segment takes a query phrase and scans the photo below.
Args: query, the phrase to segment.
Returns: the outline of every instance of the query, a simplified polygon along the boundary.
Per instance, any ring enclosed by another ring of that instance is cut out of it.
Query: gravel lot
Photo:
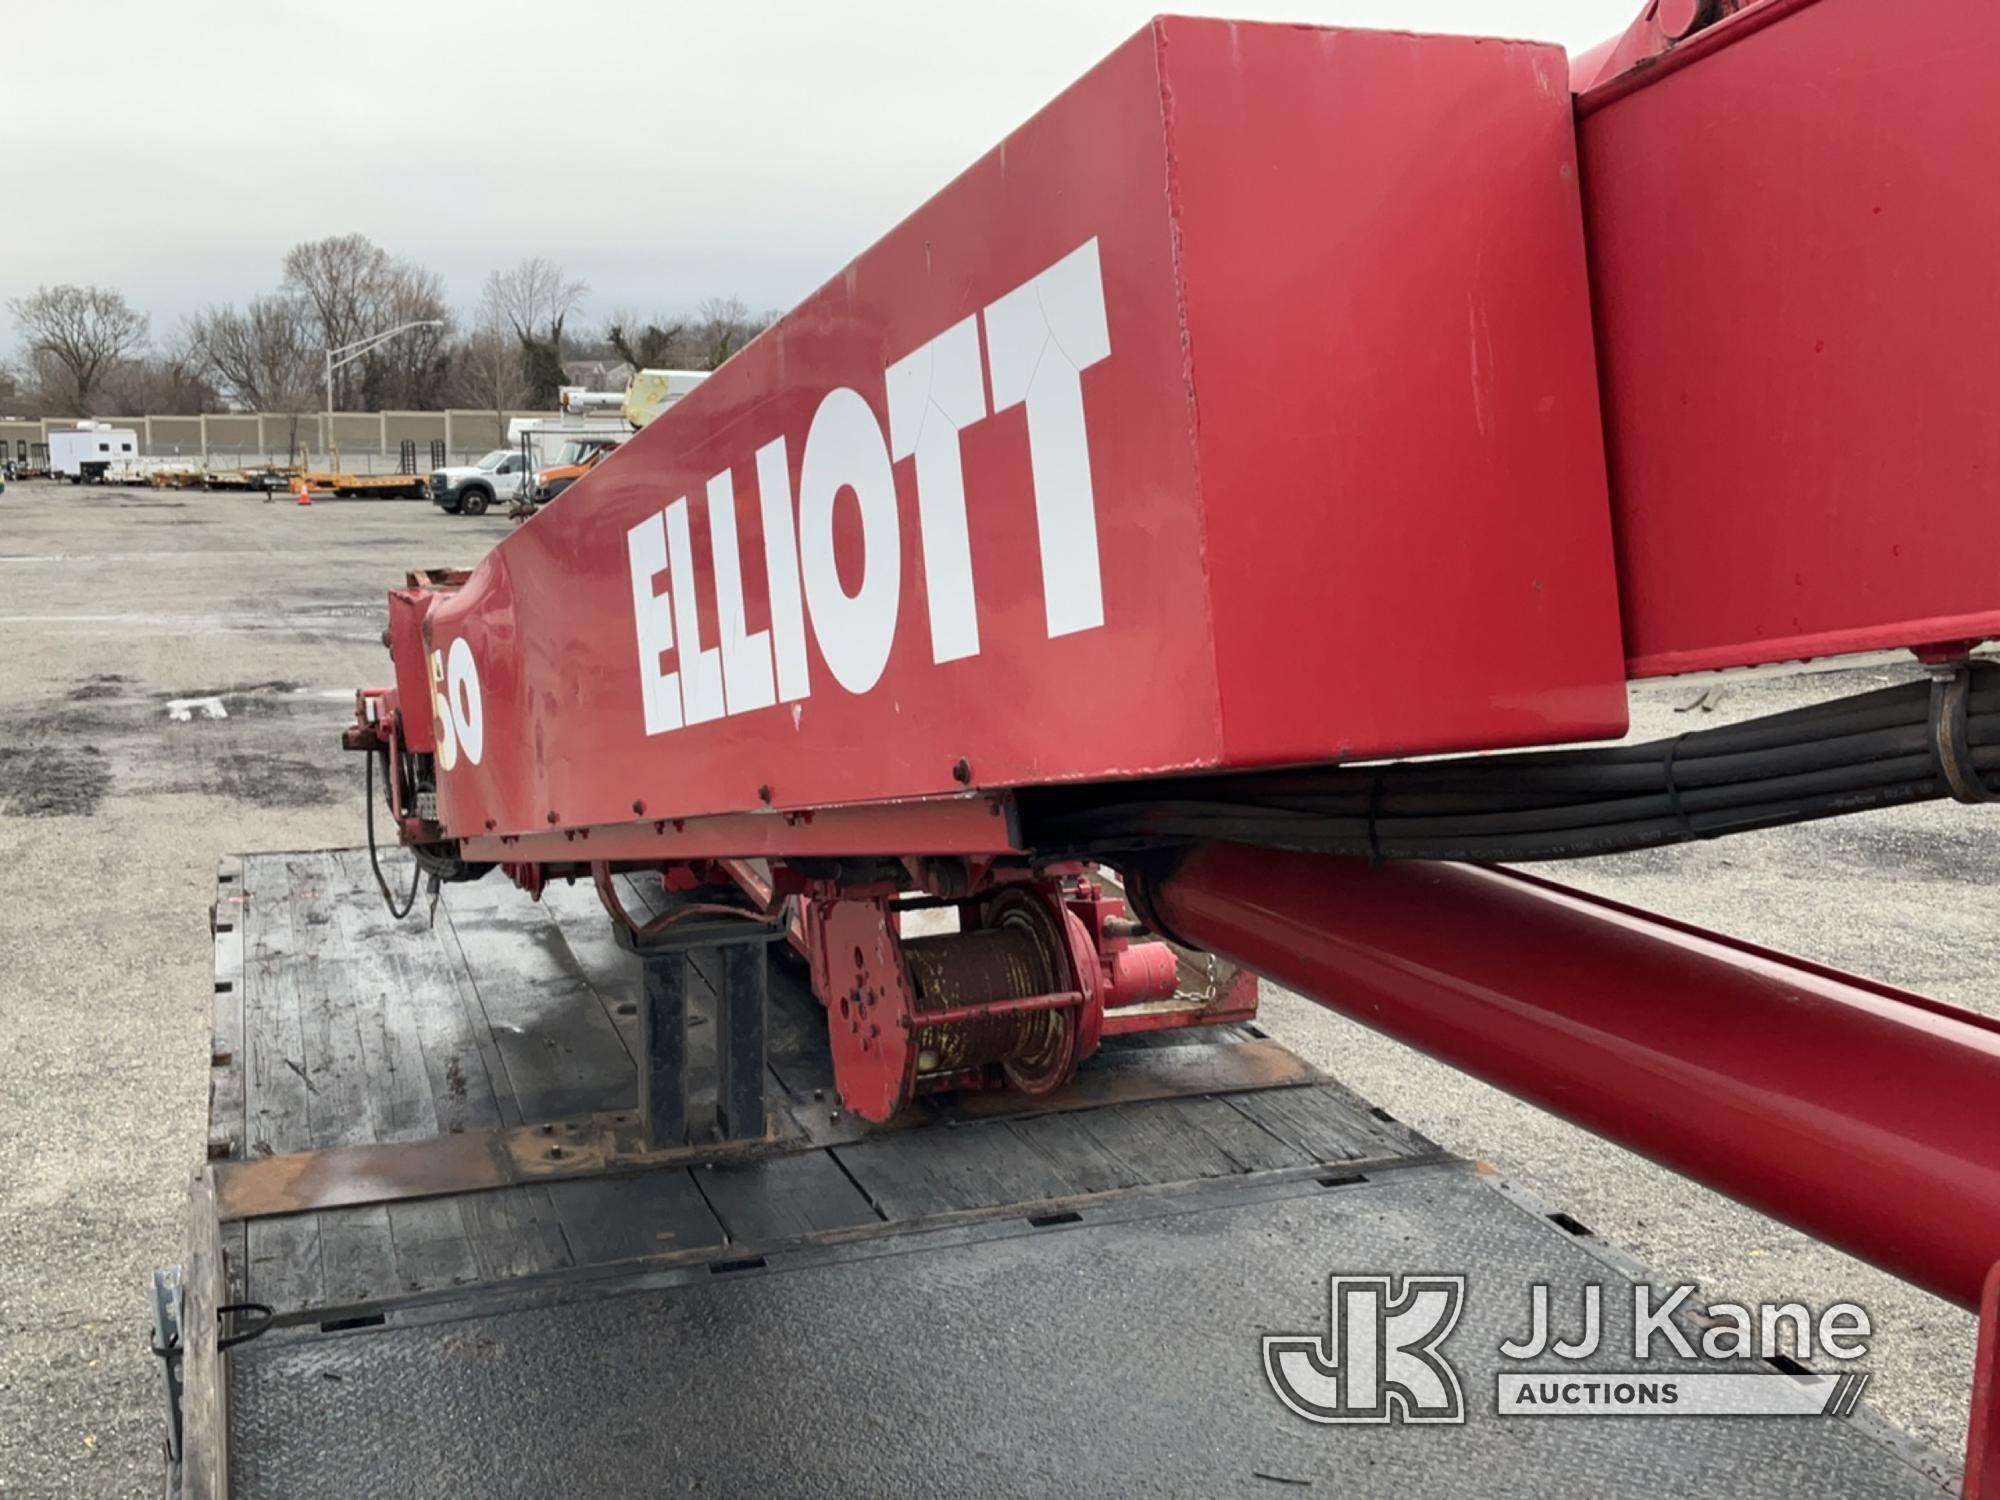
[[[0,497],[0,845],[7,961],[0,968],[0,1495],[157,1495],[159,1375],[145,1347],[149,1269],[178,1254],[186,1177],[199,1163],[208,1043],[210,948],[205,917],[217,858],[228,852],[354,844],[362,833],[359,770],[336,746],[354,686],[384,678],[382,593],[409,565],[468,565],[509,528],[503,517],[449,518],[410,502],[266,503],[260,497],[16,485]],[[1483,1160],[1645,1261],[1660,1280],[1699,1279],[1711,1296],[1860,1300],[1875,1313],[1876,1408],[1948,1451],[1961,1444],[1974,1320],[1881,1274],[1296,999],[1272,991],[1266,1017],[1273,1033],[1452,1149]],[[1590,889],[1988,1011],[2000,995],[1993,870],[2000,839],[1996,814],[1938,805],[1555,871]],[[1882,668],[1735,683],[1713,708],[1679,712],[1703,691],[1690,683],[1645,688],[1635,699],[1636,732],[1650,738],[1894,681],[1905,669]],[[220,696],[228,717],[172,719],[170,701]]]
[[[146,1347],[150,1269],[178,1257],[186,1181],[202,1157],[212,957],[206,922],[216,860],[233,851],[350,845],[361,838],[360,764],[336,743],[356,686],[386,680],[383,595],[410,565],[469,565],[510,528],[503,516],[449,517],[413,502],[324,502],[309,508],[249,495],[109,490],[27,482],[0,494],[0,919],[7,958],[0,966],[0,1495],[158,1495],[160,1482],[158,1369]],[[170,719],[169,700],[220,695],[229,717]]]

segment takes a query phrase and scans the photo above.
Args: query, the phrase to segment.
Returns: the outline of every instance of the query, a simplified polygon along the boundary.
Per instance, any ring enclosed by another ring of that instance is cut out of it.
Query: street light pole
[[[326,424],[324,437],[333,467],[338,470],[339,461],[333,426],[334,407],[333,378],[336,370],[359,359],[378,346],[403,333],[419,327],[444,327],[443,320],[427,319],[406,322],[363,339],[341,346],[328,348],[325,353]]]

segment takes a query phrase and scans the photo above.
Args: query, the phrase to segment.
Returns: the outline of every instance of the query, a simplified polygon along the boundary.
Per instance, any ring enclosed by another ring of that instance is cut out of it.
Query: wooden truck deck
[[[1250,1027],[1160,1033],[1110,1044],[1059,1095],[929,1101],[894,1126],[870,1127],[839,1111],[818,1007],[788,959],[773,962],[768,1029],[768,1139],[649,1152],[636,1125],[639,961],[619,948],[590,889],[552,888],[539,905],[496,878],[447,890],[433,921],[387,917],[361,849],[244,856],[219,872],[209,1163],[198,1181],[181,1287],[183,1456],[172,1475],[185,1496],[925,1492],[1263,1493],[1316,1483],[1358,1494],[1528,1492],[1939,1495],[1952,1466],[1865,1412],[1827,1418],[1553,1421],[1493,1416],[1500,1339],[1519,1331],[1529,1282],[1574,1307],[1582,1284],[1639,1274],[1585,1231],[1444,1152]],[[1473,1290],[1447,1347],[1463,1378],[1469,1421],[1457,1427],[1314,1425],[1285,1409],[1264,1377],[1261,1335],[1324,1330],[1333,1273],[1465,1273]],[[1606,1353],[1585,1364],[1618,1369],[1619,1298],[1607,1298]],[[1750,1362],[1695,1360],[1684,1369],[1768,1369]],[[627,881],[628,909],[648,911],[651,893]]]

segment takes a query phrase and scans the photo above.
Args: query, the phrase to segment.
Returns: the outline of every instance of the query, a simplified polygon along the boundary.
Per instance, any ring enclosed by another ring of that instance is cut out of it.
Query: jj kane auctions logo
[[[1529,1286],[1528,1328],[1496,1346],[1502,1362],[1535,1367],[1499,1369],[1494,1410],[1501,1416],[1608,1415],[1846,1415],[1856,1408],[1869,1377],[1864,1373],[1818,1374],[1800,1370],[1789,1354],[1846,1361],[1864,1357],[1872,1323],[1866,1310],[1851,1302],[1832,1303],[1816,1316],[1804,1303],[1710,1304],[1694,1333],[1683,1326],[1695,1288],[1684,1284],[1664,1293],[1643,1282],[1616,1288],[1631,1297],[1631,1335],[1627,1348],[1616,1348],[1606,1334],[1604,1286],[1585,1283],[1573,1337],[1556,1334],[1548,1284]],[[1467,1408],[1460,1373],[1444,1346],[1457,1329],[1468,1300],[1464,1275],[1334,1275],[1330,1277],[1327,1332],[1268,1335],[1261,1340],[1265,1377],[1281,1403],[1307,1421],[1321,1424],[1394,1423],[1463,1424]],[[1598,1355],[1628,1353],[1637,1369],[1608,1371],[1581,1366]]]

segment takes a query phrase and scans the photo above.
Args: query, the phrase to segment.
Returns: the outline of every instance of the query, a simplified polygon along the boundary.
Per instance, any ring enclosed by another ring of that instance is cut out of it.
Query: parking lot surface
[[[178,1256],[187,1179],[201,1161],[212,959],[206,910],[223,853],[357,844],[363,837],[360,765],[336,744],[357,686],[385,680],[383,593],[411,566],[470,565],[510,528],[503,516],[447,517],[420,503],[375,501],[297,506],[256,496],[13,484],[0,499],[0,1174],[0,1495],[156,1495],[160,1481],[158,1372],[147,1348],[149,1271]],[[1265,1022],[1272,1033],[1451,1149],[1481,1159],[1646,1262],[1658,1280],[1698,1279],[1710,1297],[1859,1300],[1875,1315],[1872,1403],[1948,1452],[1961,1444],[1974,1329],[1969,1315],[1268,985]],[[2000,1013],[2000,951],[1992,870],[2000,853],[2000,812],[1940,804],[1542,872],[1617,898],[1989,1012]],[[1668,735],[1895,681],[1915,668],[1881,666],[1728,684],[1658,683],[1634,692],[1635,734]]]

